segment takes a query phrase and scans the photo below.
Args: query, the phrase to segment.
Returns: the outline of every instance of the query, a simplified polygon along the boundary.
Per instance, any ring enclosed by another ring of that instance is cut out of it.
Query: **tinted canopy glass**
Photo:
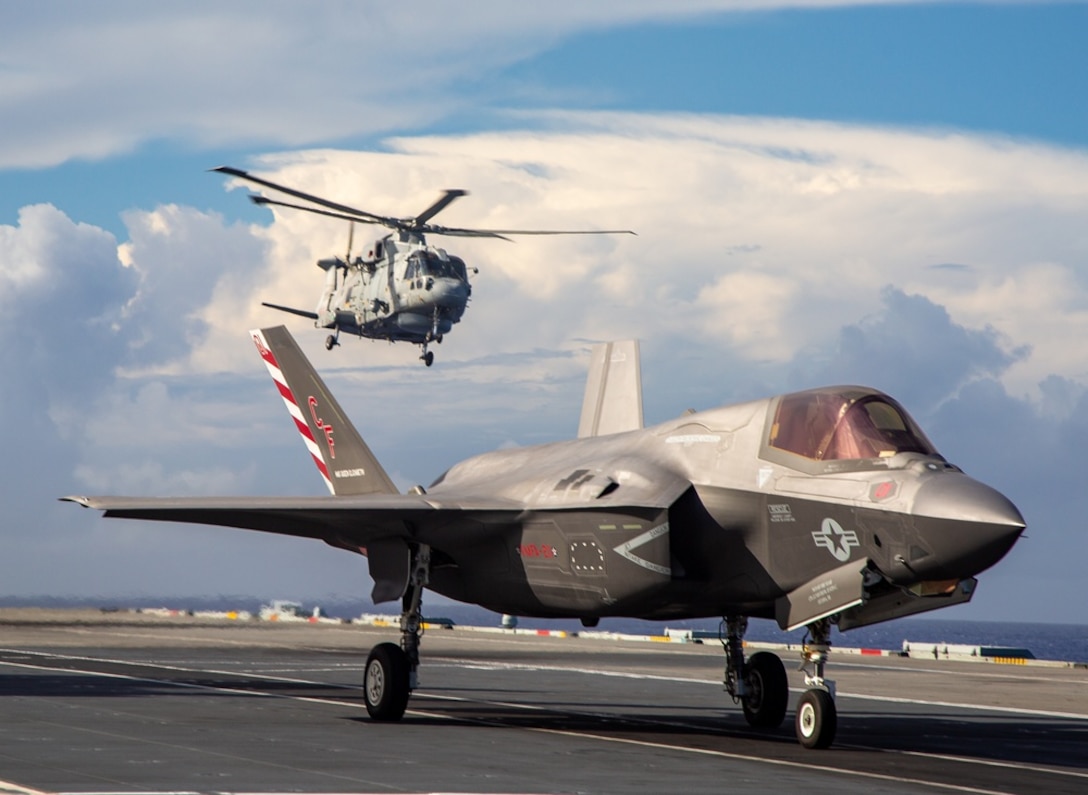
[[[906,412],[892,399],[880,393],[856,388],[830,388],[791,394],[781,398],[769,431],[768,444],[772,447],[817,461],[848,460],[883,458],[906,452],[936,455],[936,450]]]

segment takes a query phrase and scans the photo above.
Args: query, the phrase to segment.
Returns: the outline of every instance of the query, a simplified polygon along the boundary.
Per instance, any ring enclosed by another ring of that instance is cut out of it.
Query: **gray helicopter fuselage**
[[[471,290],[464,261],[447,254],[443,249],[412,241],[396,241],[389,236],[376,243],[368,257],[345,268],[343,261],[332,259],[322,260],[317,264],[328,273],[326,285],[318,305],[315,326],[368,338],[421,343],[432,341],[449,332],[465,313]]]

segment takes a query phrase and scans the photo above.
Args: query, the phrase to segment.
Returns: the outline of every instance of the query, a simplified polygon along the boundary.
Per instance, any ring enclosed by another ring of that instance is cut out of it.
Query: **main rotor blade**
[[[506,237],[497,231],[485,230],[453,228],[431,225],[427,224],[415,230],[422,233],[447,236],[462,237],[493,238],[505,240],[512,242],[510,238]]]
[[[399,219],[378,215],[340,204],[251,175],[245,171],[227,166],[220,166],[210,170],[222,173],[255,183],[300,199],[308,201],[330,209],[349,214],[359,219],[372,219],[373,222],[396,228],[402,223]],[[299,209],[304,209],[290,204],[282,205]]]
[[[495,237],[507,239],[506,235],[588,235],[611,234],[628,234],[638,236],[633,230],[530,230],[508,229],[476,229],[454,228],[432,225],[426,225],[419,230],[430,234],[451,236],[474,237]]]
[[[250,200],[254,203],[260,205],[265,205],[280,206],[321,215],[334,218],[363,223],[386,225],[383,221],[376,220],[323,210],[317,208],[280,201],[257,195],[251,195]]]
[[[424,224],[458,198],[468,195],[467,191],[460,189],[446,189],[440,198],[429,207],[413,219],[415,225],[422,225]]]
[[[477,230],[475,231],[485,232],[503,235],[592,235],[615,234],[626,234],[637,236],[637,233],[631,230]]]

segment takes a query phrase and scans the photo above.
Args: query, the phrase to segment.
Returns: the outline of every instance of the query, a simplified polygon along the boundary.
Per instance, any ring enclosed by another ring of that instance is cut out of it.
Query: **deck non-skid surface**
[[[559,792],[692,793],[796,791],[851,793],[942,791],[999,793],[1088,792],[1088,671],[888,658],[834,657],[827,673],[838,682],[839,729],[835,745],[827,751],[805,751],[794,740],[792,706],[804,686],[793,654],[784,652],[792,690],[788,721],[774,733],[753,732],[720,686],[723,657],[720,645],[630,643],[432,630],[424,637],[421,682],[401,723],[381,724],[368,720],[360,687],[366,651],[376,642],[396,639],[396,631],[332,625],[211,623],[192,619],[137,620],[93,614],[54,615],[0,613],[0,790],[69,793],[144,792]]]

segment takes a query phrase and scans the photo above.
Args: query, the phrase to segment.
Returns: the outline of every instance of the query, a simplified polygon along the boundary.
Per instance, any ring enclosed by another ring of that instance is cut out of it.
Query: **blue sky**
[[[245,329],[284,321],[259,307],[261,299],[309,305],[321,287],[312,260],[342,250],[346,231],[326,220],[271,215],[207,168],[228,162],[379,213],[411,214],[449,186],[473,192],[444,213],[446,224],[636,228],[636,239],[456,243],[456,251],[481,268],[469,312],[424,373],[412,348],[358,343],[325,355],[318,331],[292,326],[400,485],[427,482],[454,460],[503,444],[526,444],[571,436],[579,406],[586,340],[638,335],[643,341],[647,419],[831,381],[869,382],[906,402],[948,458],[1011,495],[1029,519],[1030,537],[987,577],[964,617],[1087,621],[1088,589],[1072,561],[1088,551],[1079,481],[1088,370],[1079,342],[1088,331],[1088,103],[1088,3],[756,3],[691,0],[677,3],[583,3],[536,9],[484,2],[406,10],[379,3],[328,3],[308,12],[287,3],[191,4],[167,8],[135,2],[0,4],[0,360],[10,376],[0,389],[9,441],[3,494],[12,553],[0,565],[9,595],[226,592],[308,597],[359,591],[360,561],[317,545],[215,530],[106,522],[51,501],[62,493],[321,493],[246,340]]]
[[[1037,139],[1074,147],[1088,146],[1088,105],[1083,100],[1085,55],[1083,33],[1088,26],[1088,3],[910,3],[796,8],[687,16],[576,32],[540,52],[479,75],[456,88],[462,103],[415,126],[401,127],[375,109],[375,127],[357,135],[328,136],[318,114],[307,121],[307,144],[379,149],[387,135],[431,133],[444,134],[514,125],[509,110],[551,107],[791,117],[970,130]],[[181,201],[247,220],[267,219],[267,214],[215,189],[203,171],[218,164],[240,162],[253,153],[276,149],[275,132],[251,134],[226,147],[195,146],[175,130],[163,129],[106,158],[77,157],[48,168],[8,168],[0,172],[0,218],[11,224],[19,207],[31,202],[48,201],[69,214],[124,236],[120,210]]]

